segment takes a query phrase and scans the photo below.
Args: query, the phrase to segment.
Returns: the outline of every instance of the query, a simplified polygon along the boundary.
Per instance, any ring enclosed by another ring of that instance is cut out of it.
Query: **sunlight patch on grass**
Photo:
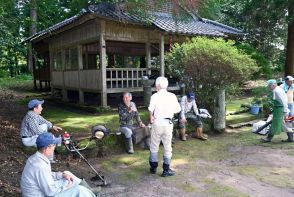
[[[118,159],[118,162],[120,162],[128,166],[130,166],[138,162],[138,163],[142,163],[139,158],[128,156],[124,156],[126,157],[122,157]]]
[[[245,108],[241,108],[241,105],[244,104],[250,104],[252,102],[253,98],[254,97],[245,97],[247,98],[236,99],[228,101],[227,106],[226,104],[226,109],[227,113],[230,113],[242,110],[243,109]]]
[[[240,113],[242,114],[238,114],[226,116],[226,122],[227,120],[226,124],[228,124],[226,125],[239,123],[243,122],[247,122],[257,119],[261,118],[261,116],[257,115],[253,115],[249,113]]]
[[[188,160],[186,159],[180,158],[182,159],[173,159],[172,162],[173,166],[176,167],[182,165],[188,164]]]

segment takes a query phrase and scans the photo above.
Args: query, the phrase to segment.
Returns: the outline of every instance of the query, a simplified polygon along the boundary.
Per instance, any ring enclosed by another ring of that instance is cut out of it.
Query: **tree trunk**
[[[294,5],[289,3],[289,16],[290,20],[288,24],[288,31],[287,46],[286,59],[285,70],[285,74],[286,76],[289,75],[293,76],[294,74],[294,18]]]
[[[30,14],[31,24],[30,31],[30,35],[34,35],[37,31],[37,7],[36,0],[31,0],[30,5]],[[32,72],[33,70],[33,55],[31,43],[29,43],[28,48],[28,70]]]
[[[225,130],[226,124],[226,116],[225,99],[225,90],[218,90],[216,93],[216,95],[214,107],[214,114],[213,127],[215,131],[222,132]]]

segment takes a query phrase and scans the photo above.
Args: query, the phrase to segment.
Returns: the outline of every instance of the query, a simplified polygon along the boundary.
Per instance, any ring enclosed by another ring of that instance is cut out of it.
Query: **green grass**
[[[226,123],[227,125],[231,124],[235,124],[243,122],[248,122],[253,120],[262,118],[262,116],[260,115],[253,115],[249,113],[242,113],[240,114],[230,115],[226,116]]]
[[[294,182],[292,168],[288,168],[264,166],[259,166],[246,165],[242,166],[238,166],[234,167],[234,170],[239,173],[246,176],[251,176],[257,179],[262,182],[279,187],[285,188],[289,188],[293,186]]]
[[[253,98],[254,97],[247,97],[245,98],[236,99],[228,101],[227,105],[226,106],[226,112],[227,114],[230,113],[239,111],[243,109],[245,109],[240,106],[243,104],[250,104],[252,102]]]
[[[208,185],[208,189],[205,191],[209,193],[209,196],[226,197],[247,197],[249,196],[231,187],[224,185],[221,184],[216,182],[212,179],[205,179],[206,184]]]
[[[4,88],[11,89],[17,88],[19,90],[27,90],[29,86],[29,89],[32,89],[33,85],[32,75],[18,75],[20,76],[12,77],[13,78],[9,77],[0,78],[0,88]]]

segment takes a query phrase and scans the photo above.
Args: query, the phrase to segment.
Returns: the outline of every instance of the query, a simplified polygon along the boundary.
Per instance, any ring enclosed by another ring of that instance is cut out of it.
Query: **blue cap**
[[[42,148],[47,147],[52,144],[60,144],[61,142],[61,138],[55,138],[53,134],[49,132],[45,132],[45,133],[40,134],[37,139],[36,142],[37,147],[38,149]]]
[[[40,104],[42,105],[44,102],[44,100],[32,99],[34,100],[31,100],[28,104],[28,108],[31,109],[35,108],[36,107]]]
[[[187,94],[187,98],[190,99],[195,99],[195,97],[196,97],[194,92],[190,92]]]
[[[275,79],[271,79],[267,81],[267,85],[269,86],[275,84],[277,84],[277,81]]]

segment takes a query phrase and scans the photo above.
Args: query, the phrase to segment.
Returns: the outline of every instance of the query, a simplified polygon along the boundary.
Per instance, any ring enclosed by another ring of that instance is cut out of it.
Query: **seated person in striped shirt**
[[[62,128],[55,126],[50,122],[43,118],[41,115],[42,109],[43,111],[42,105],[44,102],[44,100],[40,100],[34,99],[28,103],[28,108],[29,110],[25,116],[22,122],[21,127],[21,134],[22,142],[25,146],[32,147],[32,146],[36,147],[36,140],[39,135],[51,129],[58,131],[62,130]],[[58,138],[58,140],[61,144],[61,137]]]

